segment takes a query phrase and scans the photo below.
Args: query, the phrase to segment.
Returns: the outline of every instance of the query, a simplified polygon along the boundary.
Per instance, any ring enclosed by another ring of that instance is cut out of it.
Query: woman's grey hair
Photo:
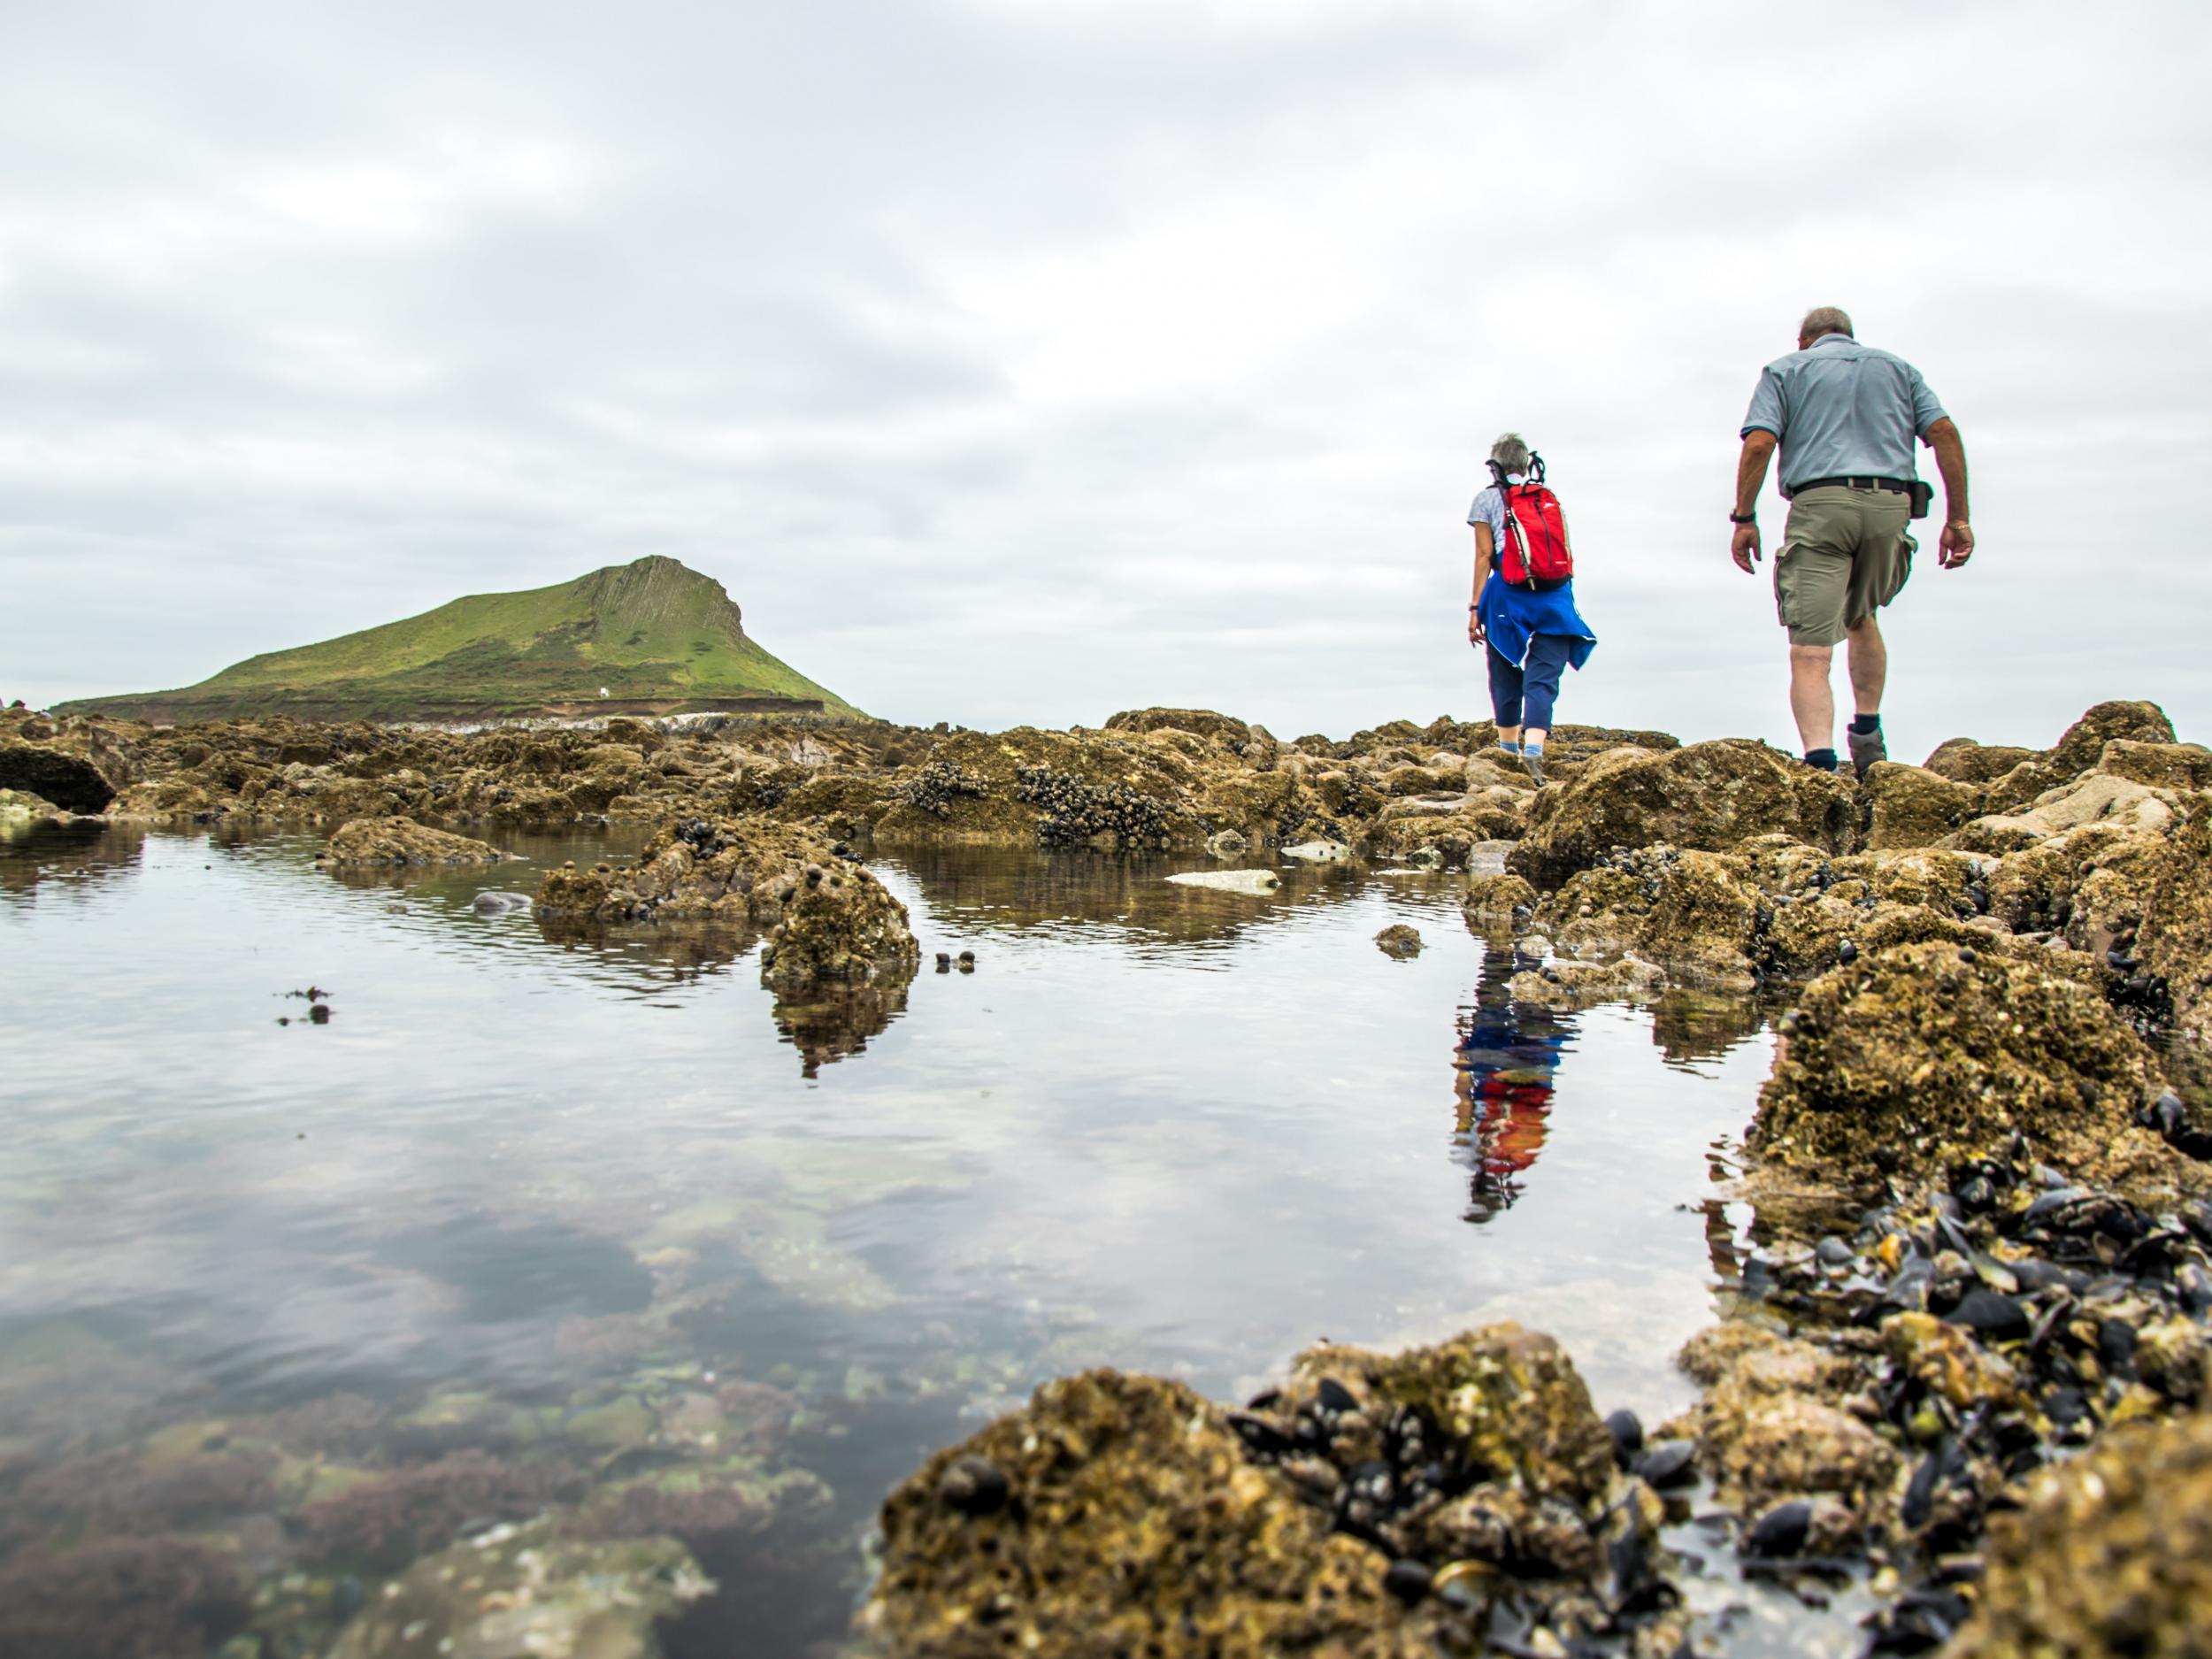
[[[1800,338],[1809,342],[1832,333],[1855,338],[1853,325],[1848,314],[1840,308],[1833,306],[1820,306],[1813,309],[1806,314],[1801,325]]]
[[[1492,446],[1489,458],[1509,473],[1525,473],[1529,468],[1531,458],[1530,447],[1518,434],[1508,433],[1499,437]]]

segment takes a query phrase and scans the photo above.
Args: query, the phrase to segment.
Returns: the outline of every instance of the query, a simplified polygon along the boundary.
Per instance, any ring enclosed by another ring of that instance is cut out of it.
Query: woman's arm
[[[1487,642],[1477,608],[1491,569],[1494,553],[1492,531],[1486,523],[1474,525],[1475,556],[1473,572],[1473,583],[1469,611],[1469,637],[1471,645],[1480,646]]]

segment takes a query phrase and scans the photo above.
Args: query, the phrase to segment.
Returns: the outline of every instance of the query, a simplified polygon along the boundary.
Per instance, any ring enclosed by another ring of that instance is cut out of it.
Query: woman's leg
[[[1522,676],[1525,699],[1524,746],[1540,749],[1553,724],[1555,709],[1563,674],[1569,662],[1572,641],[1565,634],[1539,634],[1532,637]]]
[[[1492,646],[1485,649],[1494,719],[1501,744],[1510,746],[1520,738],[1523,716],[1523,671]]]

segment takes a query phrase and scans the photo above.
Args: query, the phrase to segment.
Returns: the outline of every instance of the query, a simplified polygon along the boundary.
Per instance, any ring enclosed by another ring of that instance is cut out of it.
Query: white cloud
[[[1893,729],[1904,753],[1954,734],[2042,742],[2095,697],[2154,695],[2200,737],[2212,731],[2212,679],[2195,634],[2211,580],[2188,540],[2208,365],[2207,18],[2178,2],[2116,7],[2084,51],[2074,11],[2050,4],[1825,7],[1282,4],[828,4],[803,9],[397,7],[320,15],[278,4],[80,5],[17,23],[0,74],[0,144],[40,164],[0,173],[0,695],[50,698],[192,680],[239,657],[370,625],[466,592],[544,583],[655,551],[724,579],[770,647],[864,705],[913,720],[1090,722],[1135,701],[1208,702],[1296,731],[1482,709],[1479,668],[1463,641],[1466,506],[1487,438],[1510,425],[1546,449],[1574,520],[1601,649],[1562,706],[1566,718],[1787,738],[1770,598],[1724,564],[1722,517],[1744,398],[1808,303],[1846,303],[1868,336],[1918,359],[1967,432],[1985,555],[1967,575],[1920,575],[1895,612]]]

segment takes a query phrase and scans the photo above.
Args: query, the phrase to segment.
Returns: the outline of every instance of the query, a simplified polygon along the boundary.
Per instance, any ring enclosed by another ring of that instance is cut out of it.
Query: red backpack
[[[1557,588],[1573,576],[1573,562],[1559,498],[1545,486],[1545,466],[1540,456],[1532,454],[1528,479],[1518,486],[1509,483],[1502,469],[1494,462],[1489,464],[1503,503],[1504,534],[1498,552],[1498,567],[1502,580],[1508,584],[1540,591]]]

